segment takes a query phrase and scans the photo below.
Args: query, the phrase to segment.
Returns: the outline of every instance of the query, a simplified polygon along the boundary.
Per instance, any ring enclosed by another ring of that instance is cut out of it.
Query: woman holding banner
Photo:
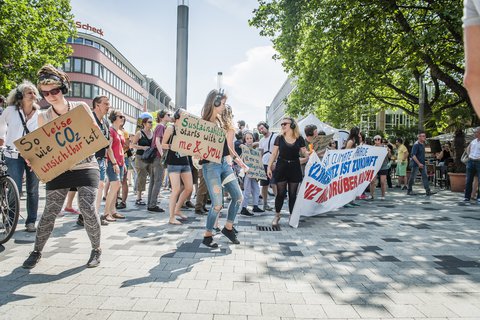
[[[92,248],[90,257],[87,263],[86,267],[95,267],[99,265],[101,253],[100,244],[100,220],[95,208],[95,203],[99,181],[99,168],[98,163],[93,154],[78,163],[71,169],[61,174],[52,180],[46,183],[46,201],[44,211],[37,228],[34,250],[23,264],[24,268],[30,269],[36,266],[42,255],[41,253],[54,227],[56,217],[61,212],[64,201],[70,188],[75,187],[78,191],[80,211],[83,215],[85,228],[90,240]],[[51,65],[45,65],[39,70],[37,86],[45,100],[49,103],[50,107],[39,115],[38,120],[39,127],[51,121],[77,107],[84,108],[90,115],[94,124],[95,122],[93,115],[89,107],[83,102],[71,102],[66,100],[64,96],[68,91],[70,83],[67,75],[62,71],[57,69]],[[53,134],[51,143],[56,143]]]
[[[169,210],[170,214],[169,223],[175,225],[183,224],[175,218],[178,217],[183,221],[187,220],[187,217],[181,214],[181,207],[192,192],[193,186],[192,174],[189,160],[187,156],[183,156],[177,152],[170,150],[173,138],[176,134],[176,129],[179,125],[179,121],[181,114],[180,108],[174,115],[174,125],[168,126],[164,133],[162,143],[162,148],[167,151],[166,159],[166,163],[168,167],[168,174],[172,189],[169,200]]]
[[[275,199],[275,217],[272,222],[272,226],[277,226],[281,217],[281,211],[288,188],[289,208],[290,215],[292,213],[297,195],[298,187],[302,180],[302,171],[300,163],[300,156],[307,154],[306,144],[304,139],[300,134],[298,126],[293,118],[287,117],[282,120],[281,125],[282,132],[277,136],[267,169],[267,176],[271,179],[273,174],[272,169],[273,163],[278,159],[275,170],[275,180],[277,183],[277,193]]]
[[[201,160],[203,174],[212,203],[208,215],[206,223],[206,230],[204,234],[203,244],[208,247],[217,248],[218,244],[213,242],[213,230],[215,222],[223,207],[223,194],[222,185],[232,198],[228,208],[227,220],[224,227],[221,232],[234,244],[239,244],[233,226],[236,215],[241,205],[242,199],[242,193],[237,179],[229,161],[231,156],[234,162],[246,171],[248,168],[239,157],[234,148],[234,142],[235,128],[232,121],[232,116],[231,109],[226,107],[227,96],[223,92],[214,89],[208,94],[201,113],[202,119],[213,123],[226,131],[226,139],[224,143],[221,163],[212,162],[205,160]]]

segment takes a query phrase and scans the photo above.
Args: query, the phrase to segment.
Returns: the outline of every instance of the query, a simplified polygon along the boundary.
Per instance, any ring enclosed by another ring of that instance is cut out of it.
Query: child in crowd
[[[244,178],[243,183],[244,188],[243,195],[242,208],[240,214],[247,216],[253,216],[254,214],[247,210],[247,206],[249,202],[250,194],[253,199],[253,212],[265,212],[258,207],[259,201],[260,190],[257,179],[251,178],[247,174]],[[254,137],[252,132],[246,131],[243,136],[243,148],[253,148]]]

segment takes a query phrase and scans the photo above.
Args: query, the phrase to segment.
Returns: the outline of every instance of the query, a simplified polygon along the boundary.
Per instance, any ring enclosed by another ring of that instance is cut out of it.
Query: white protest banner
[[[80,106],[75,108],[63,115],[47,123],[34,131],[13,142],[23,158],[28,159],[34,172],[42,182],[47,182],[73,167],[78,163],[102,148],[107,147],[109,143],[92,118],[84,107]]]
[[[171,149],[183,155],[187,155],[194,156],[217,163],[221,163],[224,144],[226,139],[224,130],[213,123],[202,119],[186,112],[182,112],[179,120],[179,124],[176,128],[176,134],[172,140]]]
[[[382,147],[366,146],[360,146],[354,149],[338,150],[328,150],[321,162],[316,153],[312,153],[307,164],[303,181],[298,194],[289,224],[297,229],[300,216],[312,216],[327,212],[338,208],[352,201],[363,192],[380,169],[387,154],[387,149]]]
[[[248,177],[254,179],[267,180],[267,178],[264,167],[262,161],[262,154],[259,150],[248,147],[244,145],[241,145],[242,153],[241,157],[243,161],[249,168],[246,174]]]

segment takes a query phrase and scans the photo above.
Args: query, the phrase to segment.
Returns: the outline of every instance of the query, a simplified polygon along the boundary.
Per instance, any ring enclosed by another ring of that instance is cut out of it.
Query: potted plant
[[[450,170],[448,174],[450,182],[451,191],[456,192],[464,192],[466,183],[466,166],[461,160],[462,155],[465,149],[466,142],[464,133],[462,129],[457,129],[455,132],[453,144],[454,150],[454,163]]]

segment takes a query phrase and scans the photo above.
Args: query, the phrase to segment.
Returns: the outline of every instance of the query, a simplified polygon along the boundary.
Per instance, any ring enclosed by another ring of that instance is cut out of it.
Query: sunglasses
[[[376,138],[373,140],[378,141],[382,139]]]
[[[41,91],[42,96],[47,97],[50,95],[56,95],[60,93],[61,91],[61,89],[60,88],[56,88],[48,91]]]
[[[147,121],[147,123],[152,124],[154,122],[152,121]]]
[[[288,124],[289,125],[291,123],[281,123],[281,126],[286,126]]]
[[[124,119],[126,117],[123,115],[118,115],[117,117],[121,119]]]

